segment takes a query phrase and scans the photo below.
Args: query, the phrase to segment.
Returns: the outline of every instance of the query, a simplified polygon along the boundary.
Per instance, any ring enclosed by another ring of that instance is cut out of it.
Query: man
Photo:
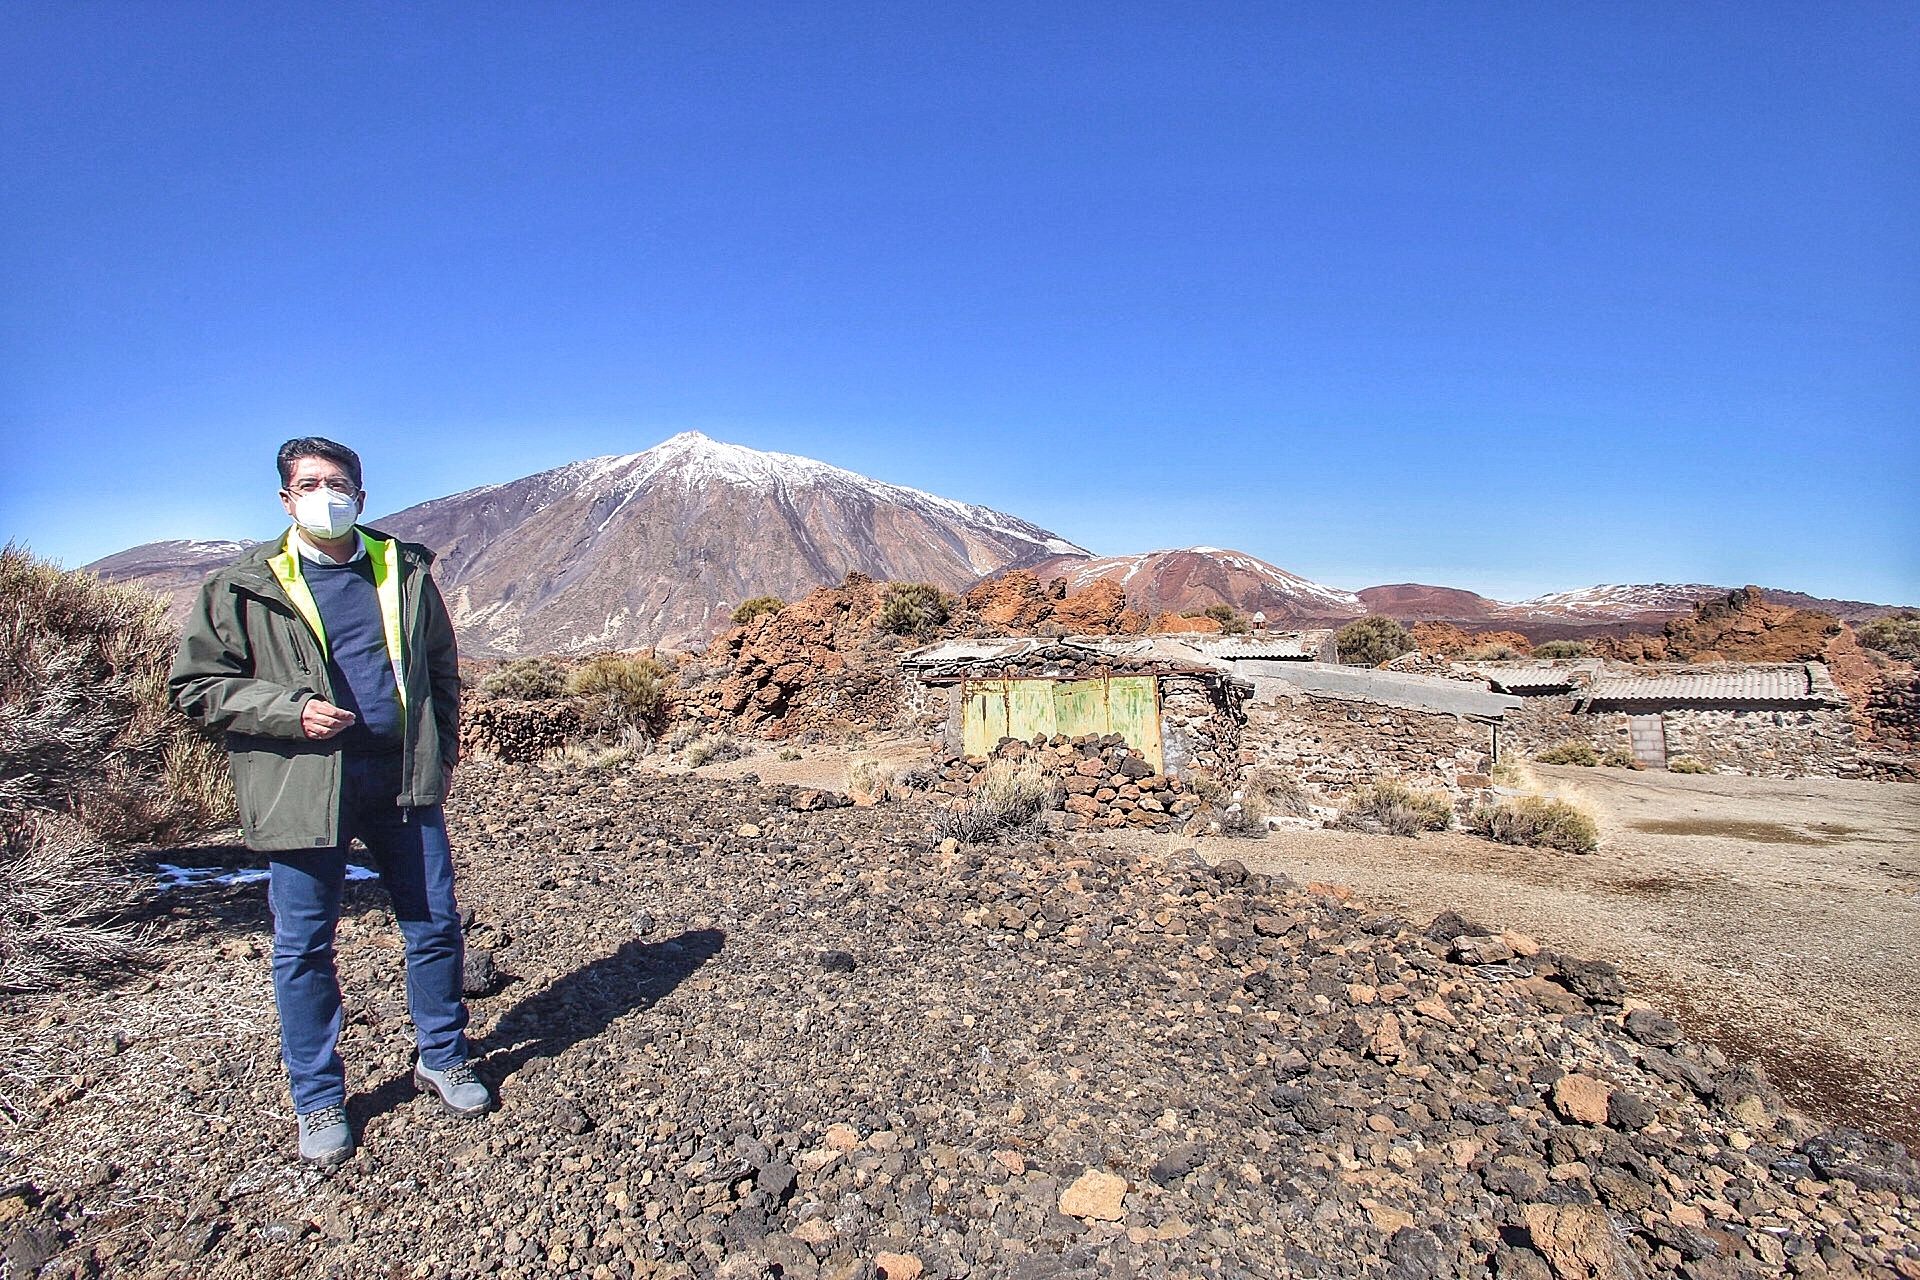
[[[454,633],[442,598],[428,571],[433,553],[355,524],[365,505],[360,459],[352,450],[324,438],[298,438],[279,450],[280,499],[294,526],[205,581],[169,678],[174,705],[201,725],[225,731],[239,813],[249,847],[267,855],[274,938],[272,967],[284,1063],[290,1079],[302,1158],[327,1167],[345,1161],[355,1148],[345,1109],[345,1067],[337,1049],[343,1014],[333,946],[350,843],[358,836],[378,869],[405,942],[408,997],[418,1048],[413,1082],[459,1116],[482,1115],[494,1100],[467,1063],[463,938],[441,802],[451,790],[457,755],[458,677]]]

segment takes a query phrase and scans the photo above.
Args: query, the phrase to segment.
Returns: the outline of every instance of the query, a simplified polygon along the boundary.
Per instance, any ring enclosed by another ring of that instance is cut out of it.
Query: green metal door
[[[1029,741],[1039,736],[1118,733],[1158,770],[1164,768],[1156,680],[1150,676],[1127,676],[1075,681],[1040,679],[968,679],[963,686],[963,749],[968,755],[988,756],[1004,736]]]

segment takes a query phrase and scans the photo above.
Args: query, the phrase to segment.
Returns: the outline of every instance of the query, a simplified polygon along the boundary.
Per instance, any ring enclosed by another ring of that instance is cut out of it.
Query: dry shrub
[[[1041,813],[1055,801],[1057,782],[1037,760],[1025,759],[1018,761],[1003,758],[992,761],[980,777],[971,798],[944,814],[937,827],[941,838],[952,838],[969,843],[984,842],[1038,824]]]
[[[802,759],[802,754],[797,749],[789,748],[782,748],[776,754],[776,759],[782,762],[794,762]]]
[[[1415,788],[1401,779],[1387,778],[1358,787],[1351,793],[1337,824],[1346,828],[1402,836],[1413,836],[1422,831],[1441,831],[1453,826],[1454,812],[1451,797],[1440,792]]]
[[[166,839],[234,818],[232,795],[215,741],[171,708],[166,681],[177,641],[157,597],[141,589],[106,584],[89,574],[65,571],[10,544],[0,551],[0,816],[17,818],[33,811],[72,814],[107,842]]]
[[[744,755],[745,751],[731,736],[724,733],[706,733],[695,738],[684,748],[683,758],[688,765],[695,768],[711,763],[735,759]]]
[[[1297,780],[1274,768],[1263,767],[1249,770],[1243,778],[1240,790],[1244,803],[1251,803],[1266,815],[1305,817],[1312,815],[1312,803],[1306,790]]]
[[[1600,756],[1591,742],[1576,739],[1562,742],[1535,755],[1535,761],[1542,764],[1593,767],[1600,765]]]
[[[604,726],[615,729],[629,726],[651,730],[666,714],[667,670],[661,663],[647,656],[611,653],[594,656],[566,674],[565,694],[582,699]]]
[[[926,790],[936,785],[941,779],[940,772],[930,760],[921,760],[895,769],[893,780],[896,793]]]
[[[1644,766],[1627,747],[1613,746],[1600,755],[1598,763],[1603,767],[1642,770]]]
[[[126,919],[141,892],[131,877],[127,860],[73,819],[51,814],[25,814],[8,821],[0,831],[0,991],[23,992],[52,989],[71,976],[96,976],[138,957],[146,947],[143,936]]]
[[[1669,772],[1684,774],[1705,774],[1710,772],[1709,767],[1704,763],[1692,757],[1684,756],[1676,756],[1668,758],[1667,767]]]
[[[877,758],[855,759],[850,766],[848,794],[861,803],[883,803],[902,796],[897,784],[897,769]]]
[[[1506,799],[1492,804],[1477,805],[1469,815],[1468,826],[1472,830],[1498,842],[1526,846],[1552,848],[1574,853],[1591,853],[1599,846],[1598,828],[1593,818],[1572,803],[1558,798],[1529,796]]]
[[[1587,657],[1592,649],[1587,643],[1569,639],[1548,640],[1532,647],[1532,656],[1536,658],[1553,659],[1575,659]]]
[[[543,763],[564,768],[603,770],[631,761],[638,754],[633,746],[622,744],[617,745],[572,741],[549,752],[543,759]]]
[[[513,660],[480,681],[479,692],[482,697],[528,701],[546,700],[561,697],[567,693],[568,674],[558,661],[549,657],[531,657]]]

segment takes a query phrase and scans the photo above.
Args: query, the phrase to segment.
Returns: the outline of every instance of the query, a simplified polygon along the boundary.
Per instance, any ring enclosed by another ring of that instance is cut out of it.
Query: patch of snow
[[[155,877],[163,891],[214,885],[222,886],[250,884],[265,881],[270,877],[266,868],[250,868],[230,870],[214,867],[185,867],[162,863],[157,865]],[[378,879],[378,873],[365,867],[349,863],[346,869],[346,880],[351,881]]]

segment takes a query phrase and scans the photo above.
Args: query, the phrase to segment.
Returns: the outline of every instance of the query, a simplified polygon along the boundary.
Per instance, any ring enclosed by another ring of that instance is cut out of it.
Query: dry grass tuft
[[[1600,763],[1600,756],[1591,742],[1575,739],[1563,742],[1538,753],[1534,758],[1538,763],[1584,767],[1597,767]]]
[[[691,767],[697,768],[707,764],[739,758],[747,753],[730,735],[723,733],[707,733],[694,738],[684,749],[682,754],[685,763]]]
[[[1037,760],[995,759],[982,774],[970,799],[944,814],[938,825],[938,836],[968,843],[985,842],[1037,824],[1043,812],[1056,800],[1057,782]]]
[[[852,761],[849,768],[848,794],[858,802],[878,804],[903,797],[904,789],[897,785],[898,770],[892,765],[874,757],[861,757]]]

